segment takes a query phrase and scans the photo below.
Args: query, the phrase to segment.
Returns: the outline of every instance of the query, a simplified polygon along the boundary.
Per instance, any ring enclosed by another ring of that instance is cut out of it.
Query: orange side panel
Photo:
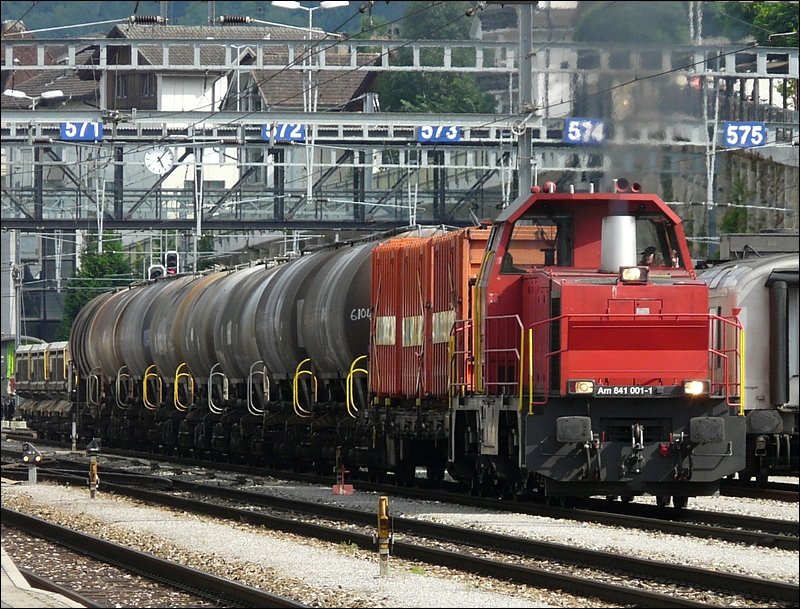
[[[378,245],[372,252],[372,286],[373,330],[381,323],[386,324],[393,318],[396,332],[393,344],[378,344],[389,342],[373,335],[372,360],[370,366],[370,389],[380,397],[397,397],[409,399],[430,396],[446,396],[448,392],[449,336],[453,321],[467,319],[470,315],[471,307],[469,281],[477,275],[488,237],[489,229],[459,229],[430,237],[397,239]]]

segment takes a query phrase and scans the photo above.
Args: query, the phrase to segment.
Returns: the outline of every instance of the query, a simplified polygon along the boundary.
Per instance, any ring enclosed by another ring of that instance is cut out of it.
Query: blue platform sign
[[[288,123],[286,124],[276,124],[272,126],[266,125],[262,126],[262,139],[265,141],[271,141],[276,143],[283,142],[304,142],[306,138],[306,126],[303,124],[296,124]],[[272,137],[270,137],[270,130],[272,130]]]
[[[602,144],[605,140],[604,121],[599,119],[569,117],[565,119],[563,134],[563,142],[570,144]]]
[[[462,128],[457,126],[428,126],[421,126],[417,128],[417,141],[423,143],[451,143],[461,141],[462,135]]]
[[[768,129],[765,122],[723,122],[723,141],[725,146],[736,148],[746,148],[763,146],[767,144]]]
[[[103,127],[103,123],[99,122],[65,122],[60,124],[60,139],[66,141],[102,141],[104,132]]]

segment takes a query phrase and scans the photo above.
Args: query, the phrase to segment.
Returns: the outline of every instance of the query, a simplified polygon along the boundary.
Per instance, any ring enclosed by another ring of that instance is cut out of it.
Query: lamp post
[[[19,99],[26,99],[31,100],[31,110],[35,110],[37,102],[40,100],[44,100],[55,99],[64,97],[64,94],[62,90],[43,91],[39,96],[32,96],[27,94],[22,91],[14,89],[5,89],[2,95]]]
[[[320,5],[315,7],[308,7],[301,5],[299,1],[293,0],[274,0],[270,3],[274,6],[289,9],[301,9],[308,12],[309,22],[308,28],[310,38],[310,33],[313,28],[313,12],[321,8],[328,9],[349,6],[349,1],[328,0],[320,2]]]
[[[307,39],[311,40],[313,28],[313,12],[321,8],[328,9],[349,6],[349,1],[340,1],[336,0],[320,2],[319,6],[307,7],[294,0],[273,0],[271,4],[277,7],[291,9],[301,9],[308,12],[308,22]],[[303,106],[304,112],[316,112],[317,106],[317,93],[312,68],[312,54],[310,48],[302,64],[307,74],[307,85],[303,87]],[[314,151],[313,134],[306,134],[306,170],[307,174],[306,189],[306,203],[310,204],[313,197],[313,182],[312,177],[313,173]]]
[[[328,0],[320,2],[319,6],[311,7],[307,7],[294,0],[273,0],[271,4],[277,7],[289,9],[299,9],[307,11],[308,15],[308,24],[307,37],[310,41],[313,28],[313,12],[321,8],[328,9],[349,6],[349,1],[343,0]],[[308,82],[308,86],[304,90],[304,112],[312,112],[316,111],[316,95],[311,67],[311,54],[309,51],[307,59],[304,59],[304,67],[307,66]]]

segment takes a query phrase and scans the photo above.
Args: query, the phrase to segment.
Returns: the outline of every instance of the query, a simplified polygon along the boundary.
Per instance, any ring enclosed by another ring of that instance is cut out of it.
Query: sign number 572
[[[765,145],[767,142],[767,127],[765,123],[753,122],[725,122],[723,125],[723,135],[725,144],[732,147],[756,147]]]

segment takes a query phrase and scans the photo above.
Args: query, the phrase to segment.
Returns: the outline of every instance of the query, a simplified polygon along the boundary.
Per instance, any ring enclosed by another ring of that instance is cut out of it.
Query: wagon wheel
[[[659,495],[660,496],[656,496],[656,502],[657,506],[661,508],[670,506],[671,497],[667,495],[663,496]]]
[[[682,510],[687,507],[688,501],[688,496],[673,496],[672,501],[673,501],[673,505],[676,510]]]

